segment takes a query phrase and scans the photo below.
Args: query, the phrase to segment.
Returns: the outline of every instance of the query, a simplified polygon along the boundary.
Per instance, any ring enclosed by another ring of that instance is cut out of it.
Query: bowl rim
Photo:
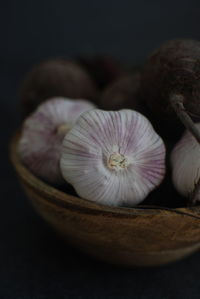
[[[95,214],[104,214],[116,217],[124,217],[129,218],[134,216],[145,215],[174,216],[178,214],[195,218],[200,219],[200,206],[187,207],[175,208],[169,208],[158,206],[149,206],[123,207],[114,207],[100,204],[75,196],[71,195],[52,186],[38,178],[28,170],[27,166],[24,166],[20,159],[19,155],[17,151],[17,144],[20,137],[20,130],[18,130],[13,136],[10,143],[10,158],[13,165],[17,173],[21,180],[23,185],[27,186],[30,188],[36,193],[44,196],[42,198],[49,202],[53,203],[60,207],[69,209],[74,210],[78,212],[90,213]]]

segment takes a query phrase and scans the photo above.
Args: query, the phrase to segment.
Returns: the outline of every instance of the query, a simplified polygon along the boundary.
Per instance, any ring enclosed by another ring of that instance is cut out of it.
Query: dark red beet
[[[143,99],[151,111],[158,120],[170,129],[176,130],[176,127],[180,127],[180,122],[177,117],[173,107],[172,108],[171,99],[176,95],[181,95],[182,99],[182,103],[185,109],[194,121],[200,121],[200,42],[193,40],[173,40],[165,43],[150,56],[144,68],[141,79],[141,84],[140,93]]]
[[[171,135],[176,132],[180,122],[190,131],[200,144],[200,133],[195,125],[193,121],[200,121],[200,42],[193,40],[172,40],[164,44],[150,56],[144,68],[141,80],[140,94],[158,121],[165,124],[165,128],[168,128],[168,134]],[[189,203],[194,204],[199,200],[196,195],[199,197],[200,191],[200,179],[196,186]]]
[[[125,69],[123,65],[116,59],[112,57],[108,56],[106,56],[100,55],[102,56],[86,57],[82,56],[77,59],[83,67],[87,68],[86,69],[90,74],[98,86],[99,88],[103,88],[110,83],[116,79],[124,74],[125,74]]]
[[[59,59],[53,59],[41,63],[35,66],[27,75],[21,87],[20,96],[25,114],[26,115],[33,111],[40,103],[47,99],[51,97],[58,96],[73,98],[79,98],[88,99],[92,100],[96,98],[97,93],[97,89],[93,81],[87,71],[83,69],[80,65],[74,62],[69,60]]]
[[[137,72],[132,74],[128,74],[119,78],[105,88],[102,93],[99,100],[99,105],[102,109],[109,110],[117,110],[125,108],[137,110],[139,106],[140,102],[138,96],[138,91],[140,83],[140,74],[141,73]]]

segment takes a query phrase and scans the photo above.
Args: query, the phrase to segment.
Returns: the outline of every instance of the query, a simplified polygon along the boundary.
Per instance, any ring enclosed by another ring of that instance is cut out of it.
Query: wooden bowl
[[[150,207],[148,209],[140,207],[136,208],[116,208],[100,205],[62,192],[45,183],[33,175],[21,162],[16,150],[19,134],[13,138],[11,145],[11,159],[25,192],[35,208],[42,217],[49,223],[69,242],[83,251],[93,256],[108,262],[118,264],[130,266],[144,266],[161,265],[178,260],[194,252],[200,248],[200,207],[189,208],[169,209],[159,208],[155,209]]]

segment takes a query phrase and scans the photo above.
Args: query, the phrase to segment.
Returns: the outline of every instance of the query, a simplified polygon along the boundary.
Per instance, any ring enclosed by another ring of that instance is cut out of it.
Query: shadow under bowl
[[[111,207],[98,204],[65,193],[45,183],[33,175],[22,163],[17,152],[17,145],[20,134],[16,134],[11,143],[11,159],[18,176],[20,182],[27,196],[39,214],[70,243],[90,255],[110,263],[129,266],[149,266],[166,264],[178,260],[191,254],[200,248],[200,207],[171,209],[158,208],[154,209],[153,207],[145,208],[140,207],[132,208]]]

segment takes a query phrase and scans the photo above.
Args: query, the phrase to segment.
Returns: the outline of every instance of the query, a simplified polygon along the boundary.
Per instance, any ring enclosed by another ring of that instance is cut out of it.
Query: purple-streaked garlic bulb
[[[72,127],[80,115],[84,112],[94,108],[95,106],[91,103],[85,100],[78,100],[74,101],[67,98],[52,98],[40,105],[35,112],[28,117],[24,122],[21,137],[19,141],[18,150],[23,163],[27,166],[32,173],[50,183],[57,184],[61,184],[63,180],[60,170],[59,163],[63,138]]]
[[[200,178],[200,146],[199,144],[189,131],[186,131],[180,140],[176,145],[173,150],[171,154],[172,176],[173,182],[175,187],[180,194],[187,197],[193,191],[196,184]],[[200,123],[194,125],[200,130]]]
[[[134,206],[141,202],[148,194],[152,190],[159,185],[164,176],[165,170],[165,147],[162,140],[154,130],[151,124],[146,117],[135,111],[130,110],[112,111],[105,111],[96,109],[85,113],[79,118],[73,128],[64,138],[61,159],[61,172],[66,181],[72,184],[80,197],[106,205],[118,206],[123,205]]]

